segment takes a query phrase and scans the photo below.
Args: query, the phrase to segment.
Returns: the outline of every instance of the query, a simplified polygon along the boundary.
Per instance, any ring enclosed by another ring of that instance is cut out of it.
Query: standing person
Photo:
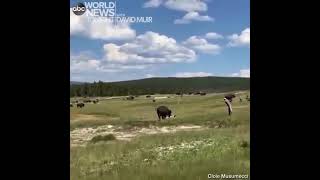
[[[232,113],[232,107],[230,101],[226,98],[224,98],[224,100],[227,106],[228,106],[228,109],[229,117]]]

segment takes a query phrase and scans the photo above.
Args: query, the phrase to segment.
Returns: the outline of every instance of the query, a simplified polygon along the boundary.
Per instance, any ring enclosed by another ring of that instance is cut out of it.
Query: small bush
[[[239,143],[240,147],[244,148],[248,148],[249,147],[249,143],[246,141],[243,140]]]
[[[101,141],[108,141],[115,140],[116,139],[114,135],[113,134],[110,134],[106,135],[103,136],[101,135],[96,136],[91,139],[91,142],[94,143]]]

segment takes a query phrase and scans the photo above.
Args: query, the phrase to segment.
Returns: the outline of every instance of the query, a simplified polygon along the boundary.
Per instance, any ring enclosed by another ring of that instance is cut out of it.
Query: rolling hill
[[[209,77],[201,77],[179,78],[174,77],[160,78],[151,78],[136,80],[125,81],[115,82],[108,82],[88,83],[79,84],[79,82],[75,84],[71,84],[70,96],[107,96],[124,95],[128,95],[158,93],[165,94],[170,93],[183,92],[185,93],[197,91],[212,92],[221,92],[239,90],[250,90],[250,78],[228,77]]]

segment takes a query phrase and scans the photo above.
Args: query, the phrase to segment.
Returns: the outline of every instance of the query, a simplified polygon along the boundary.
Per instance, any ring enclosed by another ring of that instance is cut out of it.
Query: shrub
[[[109,134],[107,135],[103,135],[105,136],[100,135],[93,137],[90,142],[95,143],[101,141],[108,141],[115,140],[116,139],[114,135],[113,134]]]

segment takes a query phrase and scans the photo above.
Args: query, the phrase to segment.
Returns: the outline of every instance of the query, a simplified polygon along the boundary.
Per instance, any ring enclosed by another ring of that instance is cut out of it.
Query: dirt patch
[[[250,106],[246,105],[244,106],[236,106],[232,108],[234,109],[247,108]]]
[[[174,133],[178,131],[187,131],[200,130],[204,128],[201,126],[190,125],[188,126],[173,126],[161,127],[151,126],[147,128],[141,128],[137,127],[129,130],[127,128],[126,130],[119,127],[114,126],[110,125],[103,125],[105,126],[100,126],[96,128],[79,128],[74,130],[70,132],[71,146],[84,145],[89,142],[94,136],[112,134],[116,137],[117,140],[131,141],[130,140],[138,136],[145,135],[149,135],[163,133]]]
[[[117,120],[120,118],[118,117],[112,117],[100,115],[96,115],[82,114],[71,114],[70,116],[70,120],[73,122],[83,121],[84,122],[92,121],[107,120]]]
[[[79,114],[71,114],[71,120],[74,121],[80,121],[95,120],[100,120],[104,118],[102,117],[100,117],[95,115]]]

